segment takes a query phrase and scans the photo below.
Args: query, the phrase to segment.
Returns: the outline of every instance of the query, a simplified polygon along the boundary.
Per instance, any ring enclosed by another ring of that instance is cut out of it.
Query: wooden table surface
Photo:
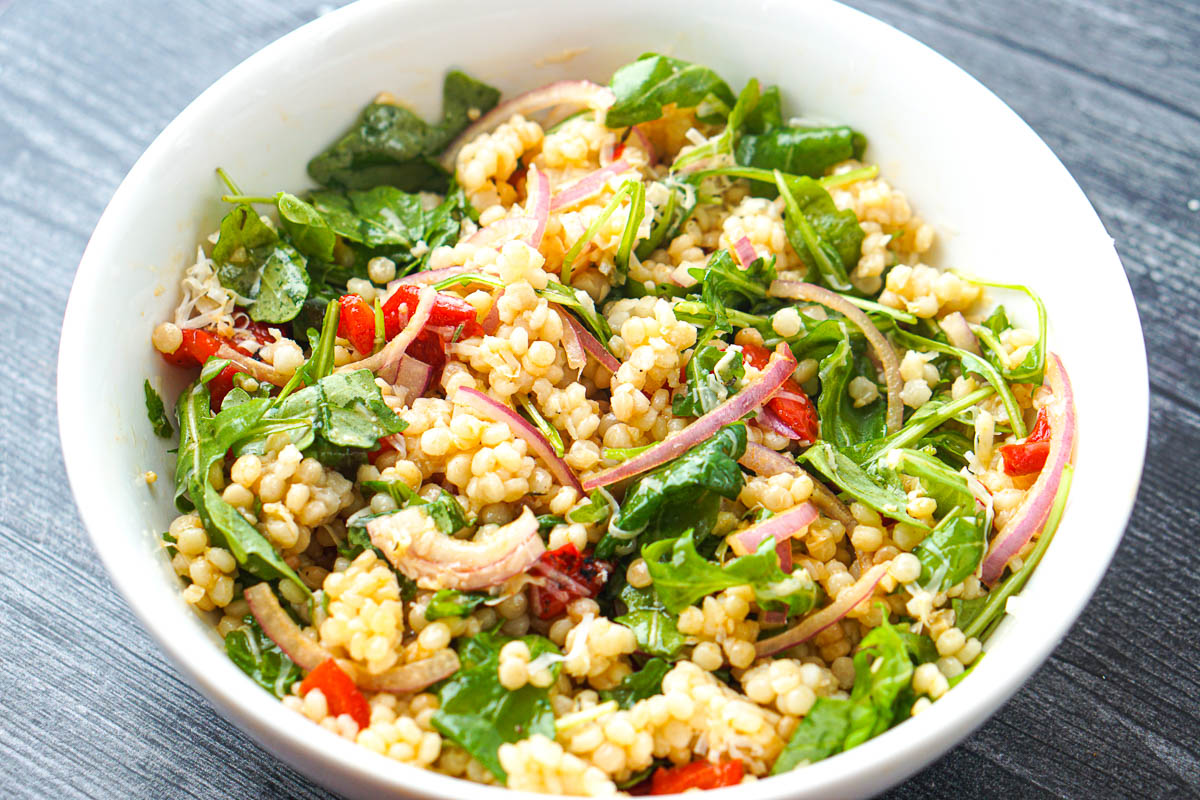
[[[76,264],[99,215],[125,172],[158,132],[200,91],[249,54],[329,7],[314,0],[135,0],[0,2],[0,326],[0,602],[0,796],[29,798],[318,798],[328,794],[251,743],[176,675],[112,588],[82,529],[65,481],[55,422],[55,369],[60,321]],[[979,78],[1031,124],[1079,180],[1118,245],[1145,328],[1150,368],[1151,428],[1145,476],[1126,537],[1094,599],[1053,656],[1007,706],[962,745],[891,793],[887,798],[1200,797],[1200,490],[1200,122],[1200,4],[1193,0],[852,0],[852,4],[923,40]],[[1087,298],[1086,264],[1079,264],[1081,301]],[[1108,435],[1121,436],[1122,420],[1113,420]]]

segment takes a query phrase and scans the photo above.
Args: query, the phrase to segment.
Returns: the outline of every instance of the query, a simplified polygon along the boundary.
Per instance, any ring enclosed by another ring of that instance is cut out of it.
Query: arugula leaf
[[[974,277],[956,273],[962,278],[977,285],[1022,292],[1029,297],[1036,309],[1038,320],[1038,339],[1036,345],[1032,347],[1020,364],[1012,368],[1006,367],[1006,360],[1000,357],[1002,346],[999,341],[1000,334],[1011,325],[1004,307],[999,305],[983,324],[973,329],[977,337],[988,351],[988,358],[1002,373],[1006,379],[1015,382],[1028,382],[1038,384],[1043,383],[1047,333],[1047,313],[1044,303],[1038,295],[1026,286],[985,281]]]
[[[516,399],[527,418],[539,431],[550,444],[557,456],[562,457],[565,453],[565,448],[563,440],[558,430],[543,416],[534,403],[529,400],[524,394],[518,394]]]
[[[928,529],[928,525],[908,514],[906,510],[908,499],[902,487],[897,483],[885,483],[880,476],[873,475],[857,462],[827,441],[818,441],[802,454],[799,460],[808,464],[843,491],[886,517],[907,522],[923,529]]]
[[[846,337],[840,340],[831,353],[820,361],[819,374],[821,388],[817,403],[822,438],[840,448],[879,438],[886,434],[886,401],[881,397],[857,409],[847,389],[853,377],[864,376],[875,382],[875,368],[861,347],[857,353],[852,347],[850,337]]]
[[[711,411],[737,391],[737,387],[745,375],[742,354],[737,348],[719,349],[711,344],[695,347],[686,369],[687,382],[683,390],[675,395],[672,406],[672,413],[676,416],[700,416]]]
[[[294,247],[280,239],[279,234],[261,218],[251,205],[243,203],[236,206],[222,220],[213,255],[220,283],[247,301],[250,318],[256,321],[279,323],[290,321],[297,315],[308,293],[309,279],[306,259]]]
[[[304,256],[291,245],[280,243],[271,249],[262,263],[257,294],[247,310],[251,319],[258,322],[281,323],[289,321],[297,315],[308,293],[310,283]]]
[[[499,91],[457,71],[450,71],[445,78],[443,88],[443,113],[441,122],[432,126],[410,110],[390,103],[373,102],[366,107],[353,127],[336,142],[308,163],[308,174],[320,185],[348,188],[364,189],[382,185],[392,185],[406,191],[444,191],[448,175],[433,158],[443,150],[450,141],[470,123],[471,109],[486,112],[495,106],[500,96]]]
[[[622,709],[628,709],[641,700],[661,693],[662,680],[672,667],[670,663],[660,658],[651,658],[638,670],[629,674],[612,690],[601,690],[600,695],[602,701],[616,701]]]
[[[548,689],[527,685],[513,692],[500,685],[498,674],[499,654],[502,646],[515,639],[493,632],[482,632],[474,637],[459,639],[457,644],[461,667],[455,674],[442,683],[438,691],[439,707],[432,717],[433,726],[473,756],[504,783],[507,776],[499,761],[497,753],[501,744],[515,742],[539,733],[551,739],[555,737],[554,713],[550,702]],[[546,653],[558,654],[559,650],[551,641],[541,636],[531,635],[519,638],[526,643],[534,660]],[[556,678],[561,665],[555,663],[549,667]]]
[[[589,504],[568,512],[566,520],[572,523],[595,524],[607,520],[613,512],[614,504],[611,499],[611,495],[600,489],[595,489],[589,495]]]
[[[794,126],[776,126],[757,135],[745,135],[740,138],[736,151],[737,164],[818,178],[831,166],[852,158],[860,158],[866,145],[866,137],[847,126],[814,127]]]
[[[626,583],[622,588],[619,596],[628,611],[614,620],[634,630],[640,652],[671,660],[679,659],[687,638],[678,630],[676,622],[677,616],[667,612],[653,585],[638,589]]]
[[[457,590],[441,589],[436,592],[426,609],[425,616],[427,620],[433,620],[449,617],[462,617],[468,615],[479,605],[490,598],[487,594],[468,592],[464,592]]]
[[[735,558],[723,564],[707,560],[696,551],[693,533],[689,530],[679,538],[655,542],[643,547],[642,552],[658,595],[667,610],[676,614],[706,596],[730,587],[750,584],[754,589],[757,602],[764,608],[787,608],[791,614],[802,614],[815,606],[818,588],[806,571],[799,570],[789,575],[781,570],[773,539],[765,540],[756,553]],[[663,557],[669,555],[670,561],[664,561]]]
[[[571,310],[596,337],[601,344],[611,350],[609,343],[612,338],[613,333],[604,315],[597,312],[594,301],[581,289],[567,286],[550,279],[546,288],[537,292],[540,297]]]
[[[331,261],[337,237],[313,206],[294,195],[286,192],[279,192],[276,196],[275,201],[283,230],[287,234],[295,248],[307,257],[324,261]]]
[[[796,188],[806,191],[799,195],[777,169],[774,174],[776,185],[786,204],[785,233],[793,249],[809,269],[810,280],[816,278],[836,291],[849,292],[855,290],[848,278],[849,269],[857,262],[857,253],[846,257],[837,245],[838,240],[825,237],[816,224],[819,220],[826,227],[839,229],[841,241],[852,241],[855,233],[862,234],[856,216],[852,222],[837,210],[827,192],[811,178],[797,178],[796,181],[809,180],[809,184],[799,184]],[[853,212],[849,210],[850,217],[854,217]]]
[[[319,380],[316,386],[320,397],[317,405],[320,410],[319,429],[321,436],[331,444],[368,450],[376,449],[380,438],[403,431],[408,425],[385,403],[371,371],[364,369],[335,373]]]
[[[256,274],[243,268],[253,260],[252,252],[276,244],[279,239],[277,232],[263,220],[255,209],[250,204],[238,204],[221,220],[218,237],[211,256],[218,266],[218,277],[222,285],[244,297],[249,297],[256,293]]]
[[[225,650],[230,660],[259,685],[281,699],[290,695],[292,685],[303,677],[302,671],[263,631],[253,616],[246,615],[241,626],[229,632],[224,639]]]
[[[942,519],[914,550],[922,566],[920,578],[921,586],[934,593],[945,591],[957,584],[973,573],[983,557],[987,547],[987,540],[983,514],[967,515],[959,507],[955,509]]]
[[[163,400],[147,378],[144,382],[145,403],[148,417],[155,434],[161,438],[170,438],[174,433],[174,429],[166,413]]]
[[[885,622],[864,637],[854,658],[856,680],[849,698],[820,697],[797,727],[772,768],[772,775],[782,774],[802,765],[819,761],[837,752],[845,751],[877,735],[905,718],[914,699],[910,684],[914,668],[905,640],[900,637],[898,627]]]
[[[443,488],[435,500],[426,500],[421,497],[401,480],[391,481],[363,481],[361,485],[369,490],[388,494],[397,504],[400,509],[416,505],[432,518],[439,531],[445,535],[451,536],[468,525],[466,513],[456,499]]]
[[[746,269],[739,268],[729,250],[718,250],[712,254],[705,266],[688,269],[689,274],[700,284],[702,301],[714,314],[714,324],[717,329],[727,332],[732,331],[728,310],[753,304],[766,298],[768,287],[776,279],[775,259],[756,258]]]
[[[926,451],[903,448],[894,448],[887,453],[886,464],[897,472],[917,479],[926,495],[936,500],[938,514],[945,515],[957,507],[970,508],[974,507],[974,498],[968,487],[966,478]]]
[[[654,220],[649,237],[639,243],[635,251],[639,259],[645,260],[666,241],[672,240],[679,230],[694,211],[697,204],[697,194],[694,186],[689,183],[668,177],[659,182],[668,191],[666,204],[654,209]]]
[[[736,499],[744,483],[744,476],[736,460],[744,454],[746,443],[746,426],[741,422],[724,427],[708,440],[692,448],[676,459],[643,476],[628,490],[620,511],[610,523],[608,532],[596,546],[595,556],[602,559],[631,552],[636,548],[636,540],[641,537],[643,544],[678,535],[688,528],[694,528],[698,537],[707,537],[715,523],[721,497]]]
[[[670,167],[672,172],[679,171],[688,164],[716,156],[729,155],[733,153],[735,141],[740,134],[746,118],[758,105],[760,98],[760,85],[757,79],[751,78],[738,96],[736,102],[728,115],[726,126],[721,134],[677,157]]]
[[[609,128],[620,128],[661,118],[663,106],[672,102],[678,108],[693,108],[706,101],[727,108],[735,103],[735,99],[728,85],[711,69],[684,61],[652,53],[645,53],[632,63],[622,67],[613,74],[610,84],[617,100],[607,111],[605,122]],[[713,121],[718,115],[704,114],[700,121]]]

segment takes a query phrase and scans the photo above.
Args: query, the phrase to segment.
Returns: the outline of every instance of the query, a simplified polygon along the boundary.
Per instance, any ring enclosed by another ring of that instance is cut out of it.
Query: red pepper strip
[[[612,161],[616,161],[620,159],[624,151],[626,146],[624,142],[619,142],[614,146],[612,156]]]
[[[583,597],[595,597],[604,586],[613,568],[609,562],[594,559],[589,551],[581,554],[573,544],[567,544],[555,550],[545,552],[530,571],[542,579],[543,585],[533,585],[531,591],[531,607],[536,616],[541,619],[549,619],[564,614],[570,601]]]
[[[1049,453],[1051,432],[1045,408],[1039,410],[1035,425],[1024,443],[1004,445],[999,448],[1004,464],[1004,472],[1012,477],[1039,473],[1044,466]]]
[[[173,365],[183,367],[194,367],[203,365],[207,359],[217,353],[223,343],[227,343],[242,352],[236,345],[204,330],[198,329],[184,329],[182,333],[183,339],[181,344],[174,353],[160,353],[167,362]],[[210,398],[210,407],[215,412],[219,410],[224,398],[233,387],[233,377],[242,371],[231,363],[209,382]]]
[[[479,322],[474,307],[459,297],[450,293],[438,292],[428,323],[429,328],[447,326],[454,329],[462,324],[463,330],[460,339],[483,335],[482,327]],[[410,284],[402,284],[388,299],[383,308],[385,327],[385,336],[389,340],[398,334],[403,327],[400,317],[400,308],[403,304],[410,312],[418,306],[420,287]]]
[[[340,311],[337,335],[350,341],[361,356],[370,356],[374,349],[375,335],[375,315],[370,305],[358,294],[346,294],[339,298]]]
[[[811,443],[819,439],[819,418],[815,407],[811,400],[794,380],[789,380],[765,405],[780,418],[782,422],[801,436],[803,440]],[[770,353],[766,348],[752,344],[743,344],[741,348],[746,362],[758,369],[765,368],[770,358]]]
[[[695,788],[707,790],[739,784],[743,779],[744,769],[742,762],[737,760],[714,763],[706,761],[696,761],[677,767],[656,769],[652,779],[651,794],[656,795],[681,793],[688,789]]]
[[[355,720],[361,730],[367,728],[370,722],[370,709],[367,701],[352,679],[336,663],[334,659],[329,659],[321,664],[304,678],[300,685],[300,694],[304,696],[314,689],[320,689],[325,697],[330,715],[335,717],[343,713],[348,714]]]

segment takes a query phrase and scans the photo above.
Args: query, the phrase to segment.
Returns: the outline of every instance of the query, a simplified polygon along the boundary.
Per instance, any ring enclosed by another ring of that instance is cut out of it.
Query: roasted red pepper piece
[[[167,362],[176,366],[187,367],[201,366],[209,356],[216,354],[223,342],[221,338],[204,330],[198,329],[183,329],[182,334],[182,344],[172,353],[160,353]]]
[[[531,585],[531,602],[534,613],[541,619],[549,619],[565,613],[567,604],[580,597],[595,597],[604,586],[612,570],[612,565],[606,561],[594,559],[590,552],[581,554],[574,544],[567,544],[555,550],[545,552],[530,570],[542,579],[542,585]]]
[[[798,384],[790,378],[765,405],[790,428],[801,436],[802,440],[810,443],[819,439],[819,417],[812,401]],[[763,369],[769,361],[771,353],[766,348],[752,344],[741,345],[744,360],[757,369]]]
[[[445,327],[456,328],[461,324],[464,330],[459,338],[463,339],[482,335],[483,331],[473,306],[457,296],[446,292],[438,292],[427,324],[432,327]],[[406,306],[409,314],[417,308],[421,287],[411,284],[400,285],[383,306],[385,326],[385,336],[389,340],[398,334],[403,327],[400,314],[400,306]]]
[[[654,795],[677,794],[693,788],[706,790],[735,785],[742,781],[744,774],[744,766],[738,759],[716,763],[705,761],[695,761],[678,767],[668,768],[659,767],[653,774],[650,793]]]
[[[334,659],[328,659],[307,675],[300,685],[300,696],[307,695],[312,689],[320,689],[325,697],[330,715],[335,717],[344,713],[350,715],[362,730],[370,724],[370,709],[367,701],[350,676],[345,673],[336,663]]]
[[[371,354],[374,348],[375,336],[375,315],[370,305],[358,294],[346,294],[339,298],[340,311],[337,335],[350,341],[359,354],[365,356]]]
[[[1033,474],[1041,471],[1049,455],[1051,430],[1045,408],[1039,410],[1035,425],[1024,443],[1004,445],[999,448],[1004,464],[1004,472],[1011,476],[1019,476]]]

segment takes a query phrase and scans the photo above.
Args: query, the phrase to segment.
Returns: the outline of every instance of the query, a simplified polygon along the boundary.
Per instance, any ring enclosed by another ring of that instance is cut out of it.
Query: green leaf
[[[671,241],[694,211],[697,203],[697,193],[694,186],[671,177],[658,181],[668,190],[667,201],[663,206],[654,209],[654,220],[649,237],[638,244],[635,252],[639,259],[645,260],[665,242]],[[667,287],[673,290],[680,287]]]
[[[670,167],[672,172],[679,171],[688,164],[717,156],[733,154],[735,144],[747,117],[758,105],[760,98],[760,86],[758,80],[751,78],[738,96],[736,102],[728,115],[726,126],[721,134],[677,157]]]
[[[307,257],[324,261],[332,261],[336,236],[315,208],[298,197],[286,192],[280,192],[275,198],[282,228],[297,249]]]
[[[500,685],[498,674],[499,652],[512,638],[493,632],[482,632],[474,637],[458,640],[458,651],[461,663],[461,669],[439,686],[439,707],[431,719],[434,727],[465,750],[487,768],[503,783],[507,777],[497,756],[499,746],[539,734],[555,739],[554,713],[549,698],[549,689],[527,685],[513,692]],[[559,650],[552,642],[542,636],[530,635],[521,638],[527,645],[534,660],[546,653],[558,654]],[[556,677],[561,666],[556,663],[549,667]]]
[[[675,395],[672,406],[672,413],[676,416],[691,416],[698,417],[714,409],[736,392],[745,374],[742,355],[739,349],[730,347],[722,351],[711,344],[695,347],[686,369],[687,382],[684,388]]]
[[[399,479],[391,481],[364,481],[360,484],[370,491],[387,493],[397,504],[399,509],[416,506],[433,519],[435,525],[443,535],[451,536],[469,525],[466,513],[456,499],[443,488],[435,499],[426,501]]]
[[[368,369],[330,374],[318,382],[316,387],[319,393],[318,407],[320,414],[318,431],[322,438],[334,445],[371,450],[377,449],[379,439],[402,431],[408,426],[383,400],[379,387],[375,383],[373,375]]]
[[[499,91],[457,71],[451,71],[446,76],[443,87],[443,112],[441,122],[431,126],[410,110],[390,103],[371,103],[364,109],[355,125],[329,148],[308,163],[308,173],[320,185],[360,189],[389,184],[405,191],[444,191],[448,175],[434,159],[458,133],[469,124],[472,110],[486,112],[495,106],[500,96]]]
[[[842,750],[849,728],[853,704],[847,699],[818,697],[808,713],[797,726],[784,749],[778,757],[772,769],[772,775],[779,775],[801,766],[822,760]]]
[[[297,315],[308,294],[309,280],[304,257],[293,247],[281,243],[272,248],[262,265],[258,290],[255,300],[249,307],[249,316],[255,321],[271,323],[281,323],[289,321]]]
[[[595,489],[589,495],[589,504],[575,509],[567,513],[567,521],[572,523],[595,524],[603,522],[609,518],[613,512],[615,504],[611,499],[611,495],[600,489]]]
[[[659,541],[643,547],[642,552],[658,595],[667,610],[676,613],[704,597],[727,588],[749,584],[753,587],[757,602],[764,608],[785,608],[793,615],[804,614],[816,604],[818,593],[817,586],[805,571],[799,570],[789,575],[781,570],[773,539],[764,540],[757,552],[736,558],[722,564],[706,559],[696,551],[692,531],[676,539]],[[662,559],[669,555],[668,562]]]
[[[908,499],[901,485],[886,483],[879,477],[873,475],[839,449],[825,441],[818,441],[801,455],[799,460],[809,465],[844,492],[888,518],[900,520],[924,529],[930,527],[925,523],[909,515],[906,510]]]
[[[244,297],[250,297],[257,294],[258,271],[253,254],[257,250],[276,244],[279,239],[277,232],[264,222],[256,210],[250,204],[238,204],[221,220],[217,242],[214,246],[212,256],[218,267],[218,277],[222,285]]]
[[[566,453],[562,437],[558,430],[543,416],[534,403],[529,400],[524,394],[518,394],[516,400],[530,421],[548,441],[557,456],[561,457]]]
[[[689,273],[701,286],[701,292],[704,302],[720,316],[725,307],[742,308],[767,298],[767,289],[776,278],[775,259],[756,258],[745,270],[738,266],[729,250],[718,250],[713,253],[704,268],[689,268]],[[718,321],[718,328],[729,330]]]
[[[860,408],[855,407],[848,388],[852,379],[861,376],[876,382],[874,366],[861,346],[856,353],[848,335],[841,339],[831,353],[820,361],[819,374],[821,388],[817,403],[822,438],[838,447],[844,447],[879,438],[886,434],[886,401],[882,396]]]
[[[849,271],[857,261],[857,252],[847,257],[837,245],[841,242],[848,242],[863,234],[853,211],[841,212],[837,210],[825,189],[811,178],[796,178],[795,186],[777,170],[774,172],[776,185],[784,198],[787,211],[785,218],[785,233],[794,251],[809,268],[809,280],[818,279],[836,291],[848,292],[854,289],[848,278]],[[835,232],[829,237],[818,227],[818,222]],[[861,237],[857,245],[861,248]]]
[[[607,111],[605,122],[609,128],[619,128],[657,119],[662,116],[662,106],[673,102],[678,108],[694,108],[709,99],[726,107],[733,106],[735,99],[728,85],[713,71],[705,67],[654,53],[646,53],[636,61],[617,70],[612,77],[610,84],[617,100]],[[704,121],[710,121],[712,115],[705,115]]]
[[[926,451],[904,448],[894,448],[887,453],[886,465],[897,472],[917,479],[920,483],[925,495],[934,498],[937,503],[937,513],[944,516],[957,507],[970,508],[974,507],[974,498],[968,487],[966,478],[961,474]]]
[[[987,547],[987,540],[983,514],[967,515],[956,509],[940,521],[930,533],[914,550],[922,566],[920,578],[921,586],[934,593],[948,590],[973,573],[982,559]]]
[[[616,701],[622,709],[629,709],[639,701],[661,693],[662,680],[672,667],[670,663],[660,658],[651,658],[638,670],[629,674],[613,689],[600,691],[602,701]]]
[[[161,438],[170,438],[174,433],[174,429],[166,413],[162,398],[147,379],[144,384],[145,403],[148,417],[155,434]]]
[[[225,650],[231,661],[263,688],[281,699],[291,694],[292,685],[303,677],[302,671],[263,631],[254,617],[247,615],[242,625],[226,634],[224,641]]]
[[[974,328],[977,337],[988,352],[989,361],[1000,370],[1007,380],[1015,382],[1028,382],[1038,384],[1043,383],[1047,335],[1047,314],[1045,306],[1040,297],[1027,286],[984,281],[975,277],[956,273],[962,278],[977,285],[1022,292],[1029,297],[1036,309],[1038,320],[1038,339],[1036,345],[1032,347],[1020,364],[1013,368],[1005,367],[1006,361],[999,356],[1002,349],[998,336],[1012,325],[1003,306],[998,306],[983,324]]]
[[[860,158],[866,145],[865,137],[847,126],[814,127],[794,126],[777,126],[758,135],[744,135],[739,141],[736,152],[737,164],[816,178],[822,176],[829,167],[852,158]]]
[[[435,593],[426,609],[425,618],[430,621],[449,617],[463,617],[468,615],[479,605],[490,598],[487,594],[458,591],[458,590],[441,589]]]
[[[619,594],[628,611],[614,620],[633,630],[638,643],[638,650],[653,656],[673,660],[679,659],[687,638],[678,630],[676,622],[677,617],[667,611],[652,585],[638,589],[626,583]]]
[[[744,483],[744,476],[736,460],[744,454],[746,443],[746,426],[739,422],[723,428],[708,440],[692,448],[676,459],[643,476],[629,488],[619,514],[610,523],[608,532],[595,549],[597,559],[633,552],[638,538],[644,543],[680,535],[685,529],[694,528],[698,538],[707,536],[715,523],[721,497],[736,499]]]

